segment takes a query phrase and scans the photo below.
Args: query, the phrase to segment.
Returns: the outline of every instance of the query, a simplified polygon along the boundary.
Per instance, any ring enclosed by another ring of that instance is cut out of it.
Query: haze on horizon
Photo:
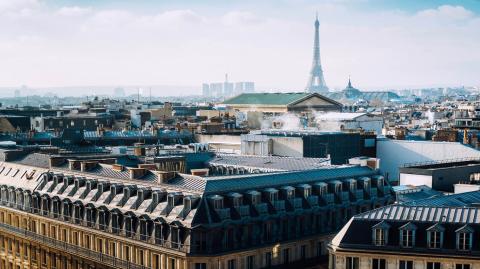
[[[321,58],[327,85],[332,88],[344,88],[350,74],[355,87],[363,89],[443,86],[480,86],[480,49],[480,0],[454,1],[333,0],[315,1],[311,0],[219,1],[160,1],[66,0],[0,0],[0,88],[10,87],[17,88],[21,85],[37,88],[95,85],[100,86],[165,85],[189,86],[177,95],[199,93],[201,83],[221,81],[227,72],[231,81],[254,81],[258,89],[303,90],[306,85],[312,57],[313,25],[316,10],[320,20]],[[173,95],[159,89],[154,95]]]

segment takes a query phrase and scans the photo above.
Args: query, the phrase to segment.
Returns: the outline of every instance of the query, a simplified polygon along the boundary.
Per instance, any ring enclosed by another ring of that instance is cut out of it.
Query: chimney
[[[142,168],[129,168],[130,175],[130,179],[136,179],[140,178],[146,174],[147,170]]]
[[[114,164],[116,163],[116,159],[114,158],[104,158],[106,159],[102,159],[98,160],[98,163],[107,164]]]
[[[168,184],[168,181],[176,177],[177,176],[177,172],[172,171],[166,172],[168,171],[156,171],[157,175],[157,182],[161,184]]]
[[[145,150],[144,143],[135,143],[134,146],[134,155],[137,156],[145,156],[145,152],[146,152]]]
[[[90,171],[95,168],[97,167],[98,163],[97,161],[84,161],[82,162],[81,163],[81,171],[84,172]]]
[[[49,168],[57,167],[61,165],[65,162],[65,159],[61,157],[50,157],[49,160]]]
[[[124,166],[119,164],[112,164],[111,168],[113,169],[111,170],[118,171],[124,171]]]
[[[191,174],[195,176],[206,177],[204,176],[209,176],[209,170],[208,168],[204,168],[202,169],[191,169]]]
[[[80,170],[81,167],[80,162],[79,160],[70,159],[68,160],[69,164],[69,169],[72,170]]]
[[[138,167],[144,169],[151,170],[155,170],[157,169],[157,165],[155,164],[139,164]]]

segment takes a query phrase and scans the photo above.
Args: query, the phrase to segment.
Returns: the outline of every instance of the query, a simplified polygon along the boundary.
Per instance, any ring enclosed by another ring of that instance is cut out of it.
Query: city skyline
[[[303,91],[311,65],[312,25],[317,10],[319,15],[322,67],[330,88],[344,88],[350,74],[354,83],[361,89],[445,86],[476,86],[480,84],[475,72],[480,63],[480,53],[476,48],[480,38],[479,1],[429,1],[401,3],[390,1],[284,1],[276,5],[271,1],[263,1],[257,5],[249,1],[229,4],[212,1],[199,3],[187,1],[159,4],[152,1],[142,1],[136,5],[123,1],[118,2],[108,1],[41,1],[27,0],[17,1],[5,0],[0,3],[0,55],[3,59],[0,65],[0,88],[26,85],[32,88],[40,88],[96,85],[100,86],[157,85],[187,86],[187,90],[179,95],[200,93],[201,82],[220,80],[223,73],[229,73],[234,81],[254,81],[259,90],[273,89],[293,91]],[[159,91],[154,95],[169,94]]]

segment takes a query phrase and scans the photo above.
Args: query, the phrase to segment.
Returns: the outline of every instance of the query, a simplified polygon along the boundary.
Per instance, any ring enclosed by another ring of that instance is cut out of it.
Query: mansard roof
[[[320,169],[300,171],[276,172],[261,174],[232,175],[226,176],[218,176],[205,178],[196,176],[182,175],[168,182],[165,186],[174,186],[193,191],[197,191],[207,193],[221,193],[235,191],[245,190],[254,188],[261,189],[272,186],[295,185],[303,183],[314,183],[320,181],[329,181],[339,179],[345,179],[355,177],[372,176],[377,174],[368,167],[345,165],[340,166],[328,166]]]
[[[337,251],[366,251],[378,253],[393,253],[397,254],[402,253],[416,255],[441,255],[444,257],[449,255],[456,256],[468,256],[472,253],[463,251],[457,249],[456,241],[458,232],[480,233],[480,208],[474,207],[443,207],[411,206],[395,204],[376,209],[354,216],[333,239],[330,247]],[[372,236],[371,232],[367,232],[380,225],[389,225],[388,242],[386,246],[377,246],[372,243]],[[401,235],[400,231],[406,228],[410,229],[415,228],[416,234],[414,248],[400,248]],[[443,232],[443,244],[441,249],[429,249],[428,236],[429,231],[436,231]],[[475,239],[472,241],[472,251],[476,252],[480,251],[480,241]]]
[[[160,219],[168,223],[179,221],[185,226],[209,225],[213,222],[227,223],[242,217],[246,211],[249,217],[267,217],[271,214],[277,214],[275,210],[270,208],[264,213],[258,213],[261,208],[251,209],[252,205],[242,201],[241,207],[249,207],[241,215],[231,207],[229,202],[225,203],[226,207],[224,211],[218,211],[210,206],[205,197],[215,195],[222,199],[232,199],[228,195],[233,192],[239,195],[251,194],[255,191],[261,191],[267,188],[287,188],[292,189],[306,187],[319,183],[337,181],[341,184],[348,179],[362,177],[377,177],[376,172],[367,167],[347,165],[335,166],[326,166],[319,169],[256,174],[233,175],[213,177],[201,177],[192,175],[178,174],[173,178],[168,180],[162,180],[155,178],[151,180],[126,178],[123,173],[104,173],[106,170],[120,172],[112,169],[108,165],[99,163],[93,168],[83,172],[79,170],[70,170],[64,167],[43,168],[9,162],[0,162],[0,185],[3,190],[9,188],[14,190],[21,189],[37,197],[53,198],[83,207],[88,205],[124,214],[148,217],[153,220]],[[317,207],[319,197],[312,194],[312,199],[301,203],[301,210]],[[189,197],[193,198],[189,208],[185,208],[185,200]],[[298,210],[291,206],[287,205],[287,211]],[[386,193],[384,197],[389,200],[390,194]],[[308,204],[316,199],[316,203]],[[260,198],[259,203],[263,203]]]

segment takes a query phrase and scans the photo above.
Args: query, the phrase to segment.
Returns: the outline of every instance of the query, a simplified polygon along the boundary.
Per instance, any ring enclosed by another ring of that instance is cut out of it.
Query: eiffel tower
[[[313,59],[312,67],[310,73],[310,75],[306,89],[307,92],[312,92],[323,93],[328,92],[328,87],[327,87],[324,79],[323,72],[321,65],[320,56],[319,31],[319,25],[318,14],[315,21],[315,36],[314,40]]]

